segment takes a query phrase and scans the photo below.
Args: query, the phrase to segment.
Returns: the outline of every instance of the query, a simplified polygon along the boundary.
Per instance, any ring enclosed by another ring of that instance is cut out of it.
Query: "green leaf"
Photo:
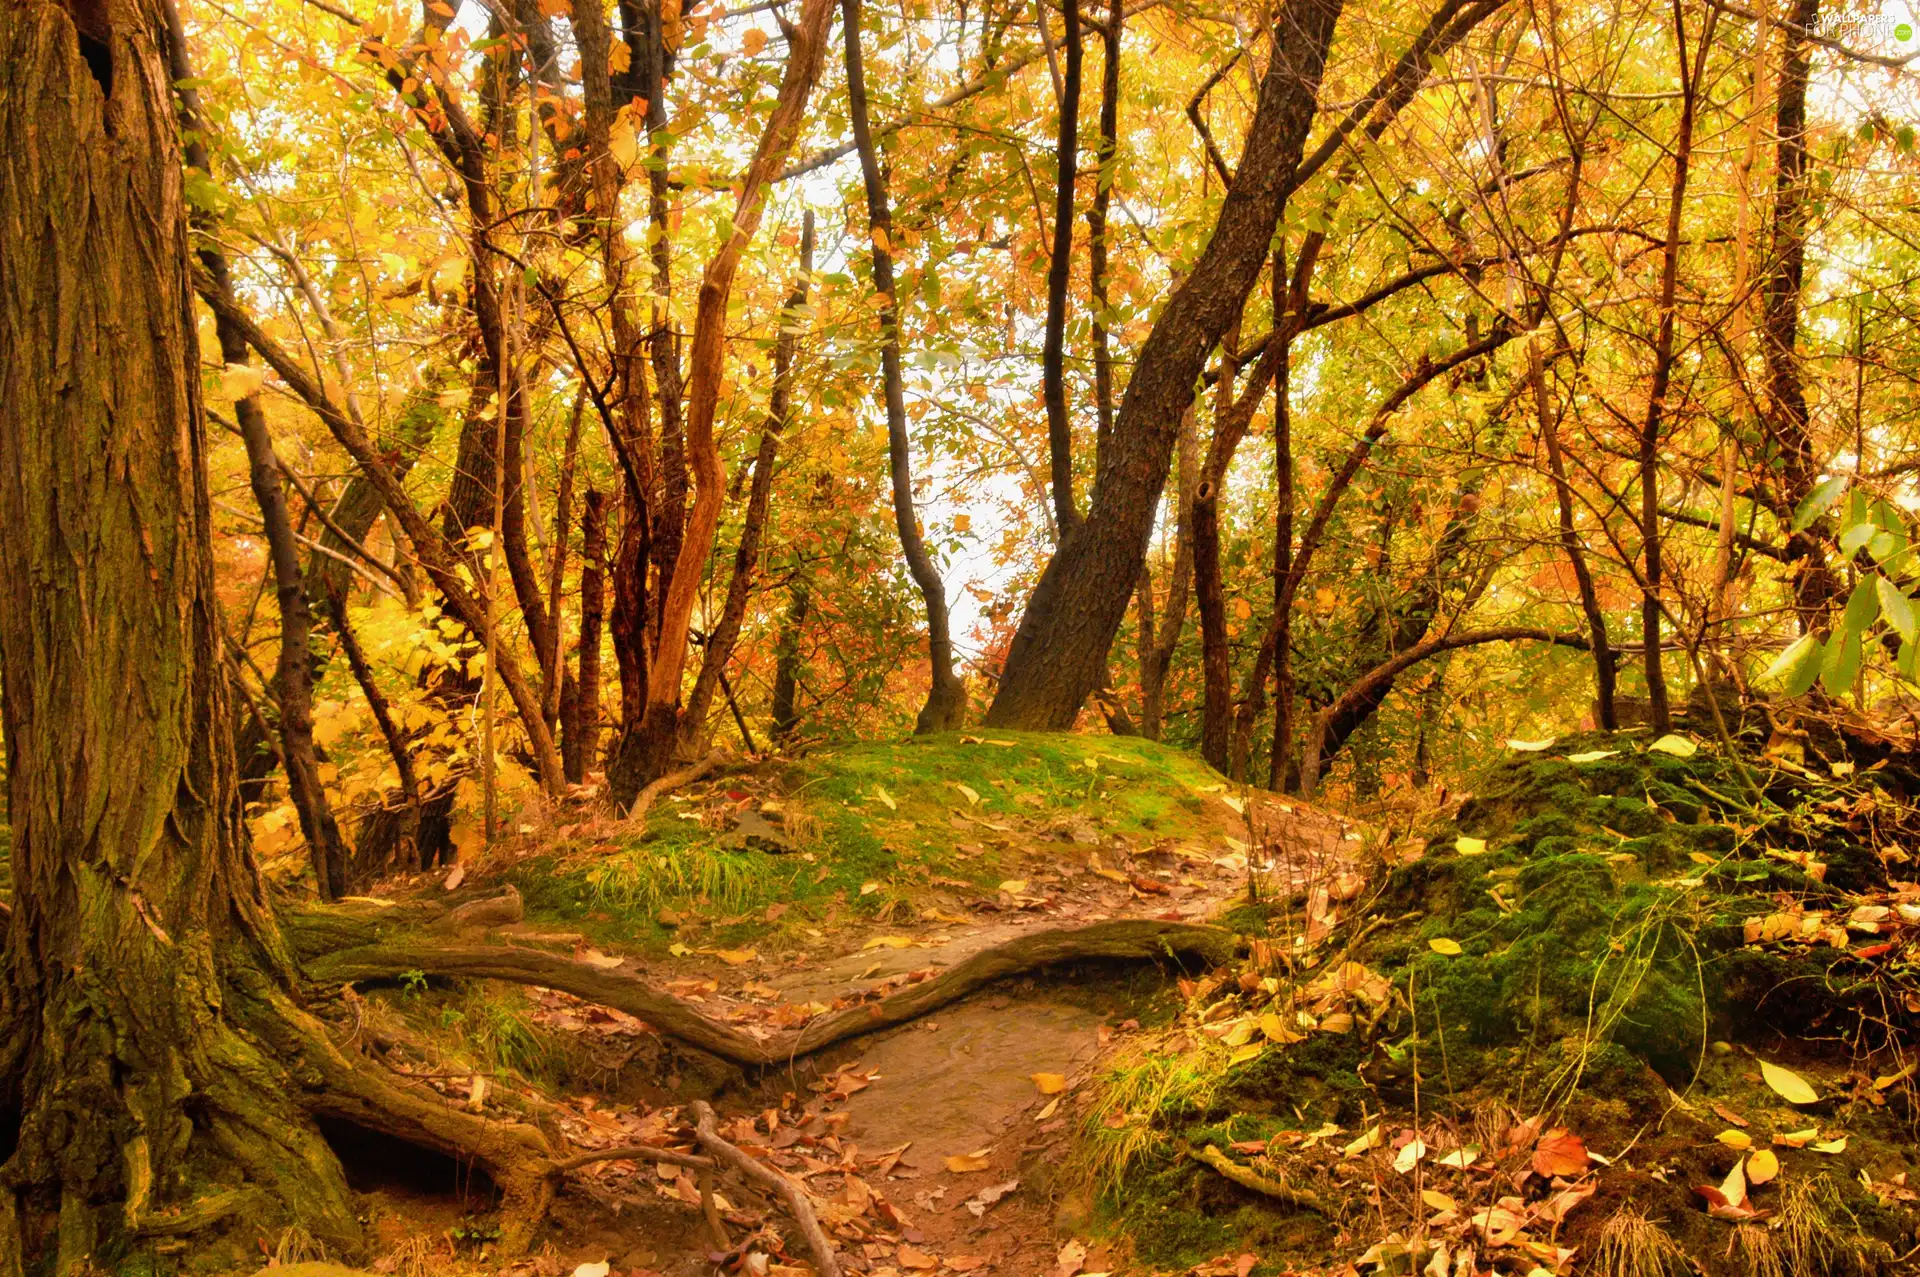
[[[1846,490],[1848,482],[1847,475],[1833,475],[1819,483],[1800,504],[1795,511],[1791,527],[1795,532],[1803,530],[1823,515]]]
[[[1770,686],[1778,682],[1789,688],[1798,683],[1801,692],[1811,685],[1818,674],[1820,662],[1820,642],[1813,634],[1801,636],[1780,653],[1755,682],[1761,685]],[[1789,691],[1789,695],[1800,694]]]
[[[1920,681],[1920,648],[1920,644],[1909,640],[1901,645],[1897,659],[1896,667],[1901,676],[1911,682]]]
[[[1882,614],[1904,641],[1911,643],[1916,638],[1916,621],[1911,601],[1891,582],[1882,576],[1875,576],[1875,583]]]
[[[1901,538],[1895,534],[1885,531],[1880,531],[1869,541],[1867,547],[1876,562],[1884,566],[1904,549]]]
[[[1879,596],[1872,580],[1863,579],[1856,586],[1848,600],[1843,617],[1844,627],[1847,633],[1857,636],[1864,633],[1878,617],[1880,612]]]
[[[1881,529],[1871,522],[1860,522],[1846,529],[1839,541],[1840,547],[1846,555],[1851,556],[1868,543],[1877,535],[1882,533]]]
[[[1862,657],[1860,632],[1849,629],[1831,636],[1827,644],[1821,667],[1821,682],[1830,696],[1839,697],[1849,690],[1860,668]]]

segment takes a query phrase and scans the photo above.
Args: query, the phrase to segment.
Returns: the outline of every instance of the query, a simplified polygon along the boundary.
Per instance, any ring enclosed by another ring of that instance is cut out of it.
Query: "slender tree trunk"
[[[591,488],[585,493],[582,527],[580,625],[573,692],[563,708],[562,729],[563,770],[569,783],[582,784],[596,763],[601,694],[601,644],[605,591],[606,518],[607,495]]]
[[[796,699],[801,661],[800,641],[810,608],[810,594],[806,580],[796,575],[790,586],[789,604],[776,644],[776,663],[771,696],[771,712],[774,742],[781,743],[791,739],[799,724]]]
[[[784,165],[804,120],[807,103],[819,76],[833,8],[830,0],[804,0],[798,19],[787,28],[788,58],[777,95],[753,157],[740,183],[730,234],[706,266],[699,289],[689,361],[685,438],[695,486],[683,537],[664,587],[657,635],[646,676],[645,714],[638,729],[625,732],[609,771],[610,792],[617,804],[630,803],[643,786],[670,770],[680,733],[680,707],[692,618],[716,534],[726,490],[725,468],[713,430],[725,368],[727,307],[740,260],[763,219],[767,186]]]
[[[274,699],[279,711],[280,759],[287,775],[289,792],[308,845],[317,891],[323,900],[332,900],[349,890],[347,851],[320,777],[313,739],[311,635],[312,619],[277,458],[257,391],[235,401],[235,416],[248,458],[250,486],[260,510],[276,592],[281,640],[276,665]],[[211,181],[214,177],[204,140],[204,123],[176,9],[165,7],[170,75],[177,86],[187,162]],[[248,365],[251,356],[245,339],[229,319],[216,319],[216,336],[225,365]],[[228,260],[211,237],[198,250],[198,258],[217,289],[231,297],[233,288]]]
[[[1064,20],[1065,72],[1060,87],[1056,157],[1057,181],[1043,348],[1043,393],[1048,423],[1051,488],[1060,542],[1069,539],[1080,518],[1073,487],[1073,435],[1065,384],[1065,330],[1072,265],[1073,230],[1078,158],[1078,116],[1083,74],[1083,42],[1077,2],[1062,5]],[[1042,5],[1037,11],[1042,25],[1048,21],[1047,8]]]
[[[1681,222],[1687,193],[1698,93],[1718,12],[1709,10],[1690,65],[1681,0],[1675,0],[1673,11],[1681,78],[1681,109],[1663,251],[1658,310],[1659,318],[1646,414],[1640,434],[1638,458],[1644,564],[1641,621],[1651,725],[1656,732],[1667,732],[1672,718],[1662,662],[1660,592],[1662,581],[1661,536],[1658,505],[1659,445],[1674,360],[1677,281],[1681,241]]]
[[[1786,42],[1775,101],[1776,171],[1770,247],[1771,269],[1766,280],[1760,340],[1768,373],[1769,427],[1782,458],[1782,498],[1777,513],[1787,520],[1815,486],[1824,458],[1815,450],[1798,349],[1798,335],[1804,280],[1809,198],[1806,105],[1810,66],[1809,44],[1802,33],[1812,30],[1820,14],[1820,0],[1795,0],[1783,37]],[[1819,532],[1812,527],[1790,535],[1787,549],[1797,565],[1794,581],[1795,604],[1803,634],[1818,630],[1840,585],[1827,563]]]
[[[1218,345],[1266,263],[1279,212],[1292,188],[1317,105],[1318,84],[1343,0],[1289,0],[1275,17],[1269,62],[1234,185],[1224,200],[1211,239],[1184,285],[1174,293],[1143,347],[1106,449],[1098,459],[1092,505],[1079,531],[1061,545],[1044,570],[1016,633],[988,720],[997,727],[1070,728],[1086,696],[1097,686],[1139,573],[1180,422],[1208,353]]]
[[[794,360],[808,300],[814,248],[814,220],[811,210],[804,214],[799,269],[792,293],[778,319],[773,378],[768,414],[764,422],[753,467],[747,507],[727,593],[719,620],[706,641],[701,667],[688,702],[686,723],[689,736],[704,735],[714,693],[721,682],[739,636],[759,566],[761,545],[768,517],[773,477],[780,441],[790,422]]]
[[[1096,456],[1107,447],[1113,424],[1115,396],[1107,314],[1109,306],[1108,219],[1117,156],[1121,58],[1125,12],[1124,0],[1110,0],[1106,26],[1102,34],[1104,47],[1095,188],[1088,212],[1090,317],[1096,400]]]
[[[898,308],[894,284],[891,246],[892,224],[887,191],[874,146],[869,123],[860,41],[860,0],[841,0],[845,39],[850,117],[863,172],[871,232],[871,268],[881,307],[883,394],[888,427],[891,482],[895,520],[909,570],[921,592],[927,613],[930,678],[929,694],[916,720],[916,734],[959,728],[965,715],[965,687],[953,671],[949,613],[944,586],[922,538],[913,501],[910,447],[903,392]],[[1070,468],[1066,502],[1071,506]]]
[[[1158,741],[1164,722],[1166,684],[1188,614],[1193,570],[1193,507],[1201,473],[1194,409],[1190,406],[1183,415],[1176,444],[1175,542],[1165,604],[1155,628],[1150,603],[1142,613],[1150,640],[1143,662],[1142,683],[1142,734]],[[1143,587],[1151,590],[1151,583],[1143,571]]]

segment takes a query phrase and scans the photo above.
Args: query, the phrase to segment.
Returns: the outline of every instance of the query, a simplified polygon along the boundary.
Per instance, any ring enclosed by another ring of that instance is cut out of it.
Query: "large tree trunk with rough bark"
[[[1145,343],[1108,443],[1099,456],[1089,513],[1047,564],[1016,633],[988,720],[994,726],[1065,729],[1104,674],[1107,655],[1137,582],[1180,422],[1208,354],[1233,322],[1267,261],[1278,214],[1292,188],[1316,108],[1320,76],[1343,0],[1289,0],[1272,24],[1272,53],[1235,181],[1223,203],[1211,240],[1183,286],[1174,294]]]
[[[294,999],[295,972],[245,840],[210,544],[210,506],[180,155],[157,0],[117,0],[87,9],[83,28],[52,0],[9,0],[0,11],[0,273],[0,549],[0,717],[7,745],[14,893],[0,973],[0,1110],[18,1119],[18,1137],[0,1173],[0,1277],[47,1270],[61,1277],[115,1268],[159,1212],[191,1205],[201,1217],[293,1218],[336,1251],[356,1251],[361,1233],[340,1167],[313,1120],[320,1115],[380,1128],[411,1142],[476,1160],[505,1184],[517,1245],[548,1197],[544,1141],[529,1127],[466,1115],[349,1057]]]
[[[224,1185],[201,1178],[219,1166],[292,1203],[329,1242],[352,1244],[359,1234],[337,1163],[303,1113],[281,1069],[233,1021],[283,1001],[284,956],[245,844],[209,543],[209,507],[179,148],[160,43],[165,22],[151,0],[114,2],[84,35],[60,5],[34,0],[0,10],[0,319],[0,595],[0,630],[15,892],[5,951],[5,1102],[20,1113],[19,1142],[0,1175],[0,1274],[47,1255],[61,1274],[113,1258],[151,1211]]]

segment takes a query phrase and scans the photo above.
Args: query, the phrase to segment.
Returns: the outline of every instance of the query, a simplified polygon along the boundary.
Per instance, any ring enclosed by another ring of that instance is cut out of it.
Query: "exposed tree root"
[[[702,778],[720,766],[729,756],[725,750],[716,748],[699,761],[679,771],[671,772],[652,781],[639,792],[627,814],[628,821],[641,821],[653,803],[664,793]]]
[[[1330,1213],[1325,1203],[1316,1195],[1307,1190],[1297,1189],[1261,1174],[1236,1162],[1211,1143],[1192,1156],[1234,1183],[1287,1205],[1326,1216]]]
[[[696,1117],[698,1141],[717,1157],[750,1179],[772,1190],[786,1203],[807,1241],[820,1277],[841,1277],[842,1271],[833,1247],[819,1223],[804,1187],[733,1145],[717,1134],[715,1112],[705,1101],[696,1101],[693,1106]]]
[[[856,1036],[911,1021],[999,980],[1060,963],[1085,960],[1141,960],[1190,955],[1214,965],[1232,956],[1233,934],[1217,927],[1146,920],[1118,920],[1024,935],[975,954],[931,979],[901,989],[880,1000],[818,1017],[796,1033],[763,1042],[709,1017],[634,973],[599,968],[545,951],[510,945],[454,946],[416,940],[361,946],[308,959],[305,969],[316,980],[392,979],[414,972],[443,977],[488,978],[555,989],[635,1015],[661,1033],[742,1065],[767,1066],[797,1058]]]

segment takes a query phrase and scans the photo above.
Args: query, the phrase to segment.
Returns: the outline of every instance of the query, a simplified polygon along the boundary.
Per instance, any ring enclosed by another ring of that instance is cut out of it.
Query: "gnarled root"
[[[819,1017],[794,1034],[764,1043],[709,1017],[633,973],[599,968],[545,951],[510,945],[441,945],[419,941],[366,945],[310,959],[306,971],[315,980],[390,979],[414,971],[445,977],[488,978],[555,989],[626,1012],[648,1022],[658,1031],[742,1065],[765,1066],[794,1059],[855,1036],[912,1021],[996,981],[1064,962],[1088,960],[1142,960],[1191,955],[1215,965],[1231,956],[1235,938],[1223,929],[1192,924],[1141,920],[1121,920],[1026,934],[973,955],[927,981],[905,987],[880,1000]]]
[[[704,1101],[694,1101],[698,1142],[718,1158],[750,1179],[773,1191],[786,1203],[808,1244],[820,1277],[841,1277],[842,1272],[835,1251],[819,1223],[804,1187],[751,1156],[719,1135],[714,1110]]]

